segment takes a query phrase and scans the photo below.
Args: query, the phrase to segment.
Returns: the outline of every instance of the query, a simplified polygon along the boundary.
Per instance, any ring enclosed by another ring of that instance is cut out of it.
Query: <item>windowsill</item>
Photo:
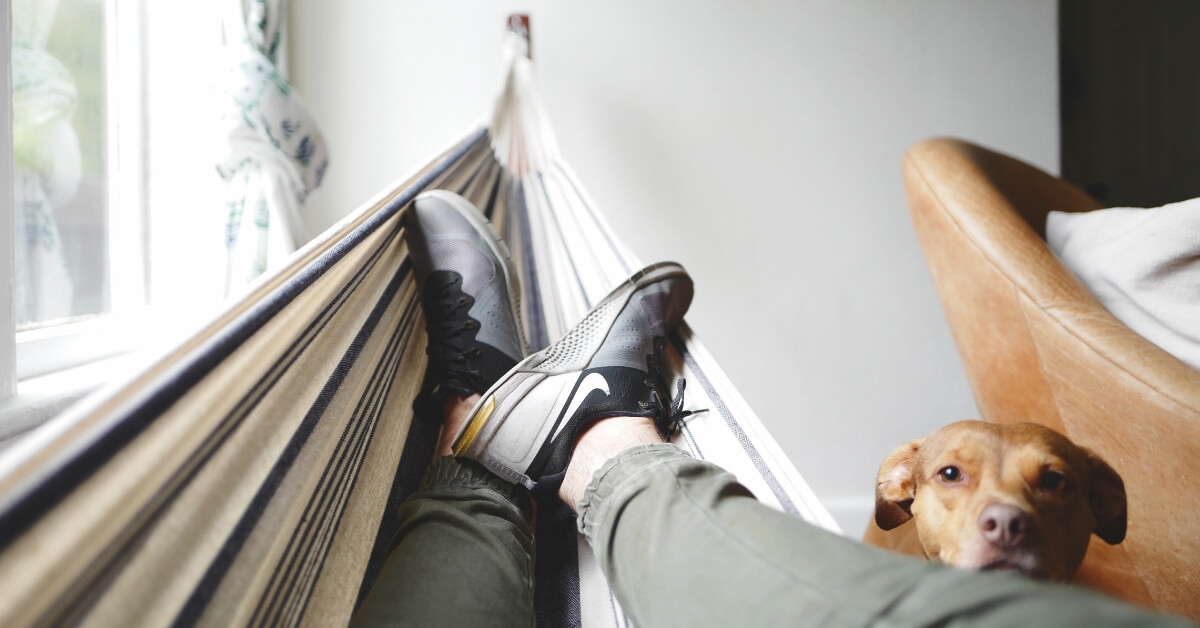
[[[146,351],[133,351],[71,368],[23,380],[18,383],[16,396],[0,402],[0,452],[30,432],[92,392],[109,382],[128,376],[145,363]]]

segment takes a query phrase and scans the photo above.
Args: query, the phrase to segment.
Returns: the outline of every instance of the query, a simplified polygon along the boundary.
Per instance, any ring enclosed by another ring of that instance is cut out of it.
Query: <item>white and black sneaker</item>
[[[688,413],[682,410],[683,379],[672,403],[661,374],[665,338],[679,325],[693,298],[693,283],[684,269],[676,263],[661,263],[644,268],[611,293],[560,341],[524,360],[487,391],[455,439],[454,454],[477,460],[492,472],[508,480],[537,490],[556,490],[561,483],[578,434],[595,421],[614,416],[652,416],[659,431],[669,436]]]
[[[517,276],[506,247],[482,214],[466,199],[449,191],[435,190],[420,194],[404,217],[405,235],[424,312],[428,339],[427,352],[429,359],[426,375],[414,404],[418,418],[441,422],[441,405],[448,393],[463,397],[485,391],[528,354],[528,348],[520,322],[520,291]]]

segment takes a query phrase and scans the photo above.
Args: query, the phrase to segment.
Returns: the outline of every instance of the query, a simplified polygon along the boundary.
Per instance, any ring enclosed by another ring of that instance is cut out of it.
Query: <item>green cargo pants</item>
[[[1009,574],[973,573],[895,555],[828,532],[757,502],[730,474],[710,463],[694,459],[672,445],[658,444],[628,449],[597,472],[579,508],[578,526],[591,545],[621,605],[637,626],[999,626],[1189,626],[1186,620],[1153,614],[1079,588],[1038,582]],[[534,624],[531,510],[528,495],[468,461],[441,457],[430,468],[419,490],[400,507],[401,525],[394,548],[353,622],[361,626],[528,626]]]

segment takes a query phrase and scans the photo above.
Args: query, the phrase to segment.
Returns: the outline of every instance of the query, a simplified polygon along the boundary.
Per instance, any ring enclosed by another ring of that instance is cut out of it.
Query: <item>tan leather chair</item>
[[[1128,532],[1124,543],[1113,547],[1094,537],[1076,581],[1138,604],[1200,618],[1200,373],[1136,334],[1111,315],[1055,257],[1043,239],[1047,212],[1098,209],[1099,203],[1072,185],[1017,160],[957,139],[933,139],[916,144],[904,156],[903,171],[912,219],[983,419],[992,423],[1035,422],[1051,427],[1101,454],[1124,477],[1128,498]],[[864,541],[919,555],[920,548],[911,522],[886,533],[871,524]],[[948,422],[966,417],[945,417]]]

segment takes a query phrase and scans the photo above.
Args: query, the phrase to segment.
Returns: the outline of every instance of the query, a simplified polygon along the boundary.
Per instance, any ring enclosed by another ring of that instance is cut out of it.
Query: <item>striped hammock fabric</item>
[[[641,265],[611,231],[556,148],[533,85],[531,62],[516,50],[490,126],[473,132],[422,170],[386,191],[294,255],[283,269],[262,280],[240,301],[185,343],[130,381],[99,394],[15,444],[0,461],[0,626],[76,623],[113,626],[176,625],[345,625],[372,583],[396,531],[395,508],[415,488],[438,435],[412,417],[412,403],[425,368],[425,334],[400,220],[411,200],[424,189],[447,189],[461,193],[483,210],[509,244],[520,270],[528,335],[537,350],[564,334],[594,303]],[[714,461],[734,473],[764,502],[832,530],[835,524],[691,331],[685,327],[668,348],[677,372],[688,380],[688,408],[709,410],[691,417],[676,442],[696,456]],[[561,510],[539,508],[537,600],[541,625],[623,626],[627,623],[587,547]]]

